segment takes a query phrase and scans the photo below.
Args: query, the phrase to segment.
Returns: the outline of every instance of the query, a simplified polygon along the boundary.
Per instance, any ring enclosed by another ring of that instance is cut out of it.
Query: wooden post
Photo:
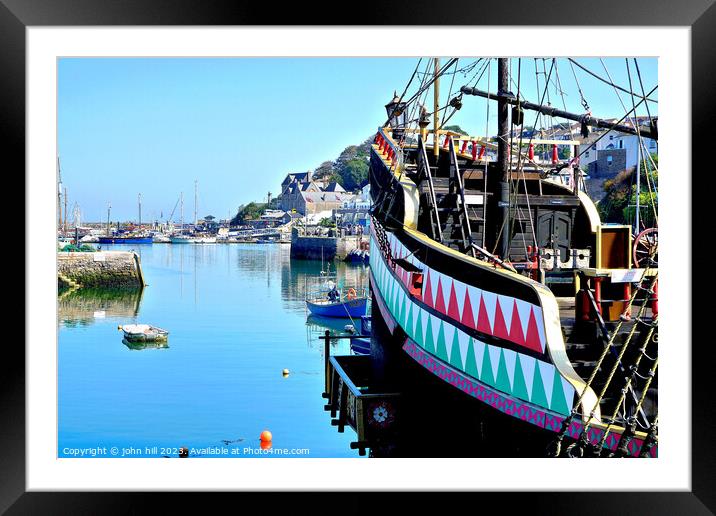
[[[330,377],[329,372],[330,350],[330,330],[325,330],[324,351],[324,365],[325,385],[326,393],[330,393]]]
[[[439,148],[439,97],[439,76],[438,76],[440,65],[440,58],[434,58],[434,111],[433,116],[434,136],[433,151],[436,158],[439,156],[440,149]]]
[[[510,170],[508,143],[509,132],[508,109],[508,104],[502,95],[506,94],[509,90],[508,63],[508,58],[498,58],[498,65],[498,105],[498,154],[497,163],[501,175],[500,186],[500,195],[498,203],[502,221],[498,226],[503,228],[500,234],[499,250],[500,257],[504,260],[508,260],[510,235],[509,206],[509,192]]]

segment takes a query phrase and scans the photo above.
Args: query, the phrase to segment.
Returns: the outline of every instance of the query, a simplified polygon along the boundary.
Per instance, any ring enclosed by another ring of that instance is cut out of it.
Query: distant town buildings
[[[514,138],[522,137],[523,141],[531,139],[574,140],[579,142],[580,168],[590,176],[594,178],[611,177],[624,170],[636,167],[639,157],[638,136],[590,127],[589,134],[586,138],[581,135],[581,124],[577,122],[571,124],[558,124],[546,129],[540,130],[527,129],[523,130],[514,130],[511,135]],[[643,138],[645,149],[649,154],[658,154],[658,141],[647,138]],[[651,121],[649,117],[641,116],[636,118],[636,122],[640,127],[649,128]],[[633,126],[633,120],[628,118],[620,122],[617,118],[605,120],[614,124],[618,122],[624,125]],[[546,151],[542,155],[537,155],[537,160],[548,161],[550,157]]]
[[[279,199],[279,208],[285,212],[296,212],[302,215],[309,215],[339,209],[343,204],[354,196],[346,191],[337,182],[324,180],[317,181],[313,180],[311,171],[300,173],[288,173],[281,185],[281,193]]]

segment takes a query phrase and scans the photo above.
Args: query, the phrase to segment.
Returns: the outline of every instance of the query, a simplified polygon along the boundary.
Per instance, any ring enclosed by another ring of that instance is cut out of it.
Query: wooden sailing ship
[[[374,317],[382,316],[391,334],[390,345],[398,345],[429,372],[500,412],[524,422],[525,432],[535,426],[553,433],[548,456],[657,456],[658,279],[656,229],[634,239],[631,226],[603,224],[592,200],[580,187],[579,141],[513,138],[509,125],[521,125],[526,110],[579,121],[584,135],[590,126],[657,139],[655,121],[645,128],[618,122],[557,110],[541,102],[533,104],[510,93],[507,59],[498,59],[498,90],[489,93],[465,85],[447,107],[460,108],[464,96],[480,96],[497,105],[498,141],[443,130],[438,119],[438,81],[443,68],[435,59],[433,128],[425,107],[415,120],[407,119],[411,105],[398,95],[386,106],[388,121],[377,131],[372,146],[370,166],[372,209],[370,270]],[[534,148],[551,150],[552,160],[534,159]],[[556,179],[559,175],[572,178],[570,185]]]

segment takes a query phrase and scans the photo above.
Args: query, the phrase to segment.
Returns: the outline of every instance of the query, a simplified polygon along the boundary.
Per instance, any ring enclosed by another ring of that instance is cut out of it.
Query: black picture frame
[[[350,24],[355,25],[508,25],[599,26],[622,25],[651,26],[687,26],[691,28],[692,116],[692,140],[692,170],[700,172],[687,177],[688,165],[684,166],[685,179],[700,182],[696,191],[707,195],[713,182],[708,148],[715,112],[712,92],[716,90],[716,7],[711,0],[666,1],[604,0],[597,4],[581,0],[573,2],[539,2],[519,0],[508,2],[466,2],[461,8],[416,0],[398,0],[387,3],[342,4],[317,2],[277,4],[255,2],[183,0],[0,0],[0,138],[5,175],[16,180],[14,192],[24,192],[25,148],[25,30],[28,26],[181,25],[276,25],[293,24],[318,25]],[[711,397],[714,356],[713,339],[696,339],[685,330],[683,348],[692,358],[692,476],[691,492],[547,493],[510,493],[509,510],[528,510],[532,513],[631,514],[713,514],[716,510],[716,457],[713,438],[716,421]],[[149,501],[157,501],[165,513],[176,508],[189,509],[194,504],[205,509],[208,496],[215,504],[225,500],[226,494],[204,493],[197,501],[179,493],[142,494],[134,493],[25,492],[26,448],[25,431],[25,349],[16,342],[4,347],[0,368],[0,509],[10,514],[84,514],[141,513]],[[298,504],[321,510],[317,504],[341,504],[333,510],[353,512],[373,507],[372,494],[346,493],[329,502],[306,493],[292,497],[290,509],[295,510]],[[684,267],[708,274],[709,252],[696,256],[684,249]],[[472,493],[464,496],[479,497],[482,508],[505,500],[505,493]],[[692,322],[706,319],[707,302],[696,307],[696,299],[692,298]],[[266,494],[241,494],[243,503],[266,503]],[[692,221],[698,221],[696,208],[705,205],[692,198]],[[693,240],[706,234],[692,231]]]

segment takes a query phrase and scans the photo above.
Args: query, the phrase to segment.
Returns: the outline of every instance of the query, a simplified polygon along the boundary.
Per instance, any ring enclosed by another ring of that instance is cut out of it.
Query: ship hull
[[[451,385],[503,413],[570,439],[583,437],[613,451],[619,446],[624,427],[602,424],[600,399],[589,384],[576,373],[567,355],[557,300],[551,290],[539,282],[448,246],[418,230],[425,210],[416,183],[400,170],[397,147],[381,131],[372,147],[370,170],[373,202],[377,205],[371,226],[371,284],[379,311],[391,334],[391,343],[400,347],[421,366]],[[628,444],[628,454],[638,456],[646,434],[638,431]],[[587,213],[585,228],[599,222]],[[654,457],[657,452],[655,445],[648,453]]]
[[[98,243],[103,244],[153,244],[153,237],[135,237],[131,238],[113,237],[99,237]]]
[[[578,391],[561,370],[566,364],[557,365],[547,344],[551,333],[546,327],[544,318],[559,326],[559,320],[544,305],[549,302],[521,279],[507,276],[493,277],[498,273],[464,262],[460,268],[452,261],[455,257],[412,235],[387,232],[379,239],[374,228],[371,234],[372,253],[370,278],[379,311],[397,345],[427,371],[461,391],[505,414],[552,432],[559,432],[565,419],[577,405]],[[421,296],[410,291],[411,274],[394,262],[401,258],[420,269],[424,283]],[[604,444],[605,449],[616,450],[623,429],[611,427]],[[577,439],[585,427],[581,418],[574,418],[565,435],[568,439]],[[586,432],[590,442],[600,442],[605,430],[604,425],[592,423]],[[639,454],[643,439],[633,438],[629,446],[629,452],[633,457]],[[430,265],[421,261],[415,256],[431,256]],[[655,457],[658,451],[654,446],[650,454]]]

